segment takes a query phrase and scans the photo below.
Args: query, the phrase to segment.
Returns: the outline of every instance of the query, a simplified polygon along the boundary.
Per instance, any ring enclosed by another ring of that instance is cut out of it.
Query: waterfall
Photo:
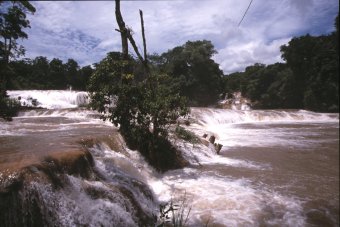
[[[80,106],[87,105],[89,101],[88,93],[83,91],[59,90],[18,90],[12,91],[6,91],[9,97],[20,101],[23,106],[34,106],[49,109],[75,108]]]
[[[209,125],[237,123],[258,123],[262,122],[266,123],[285,122],[299,122],[303,121],[308,122],[335,122],[339,120],[339,115],[330,113],[318,113],[310,111],[302,110],[255,110],[249,111],[221,109],[201,108],[191,108],[191,113],[193,117],[197,119],[197,121],[204,125]]]
[[[17,170],[8,171],[0,171],[0,220],[3,226],[105,226],[152,226],[155,221],[155,215],[158,209],[152,192],[147,185],[132,175],[123,172],[119,165],[115,165],[115,161],[110,153],[115,153],[111,149],[108,153],[108,147],[100,143],[90,147],[91,152],[76,150],[51,153],[42,159]]]

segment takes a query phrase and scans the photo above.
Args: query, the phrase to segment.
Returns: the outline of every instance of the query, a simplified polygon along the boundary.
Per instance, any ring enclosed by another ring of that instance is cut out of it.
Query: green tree
[[[75,89],[82,90],[86,90],[86,87],[89,82],[89,78],[90,78],[94,70],[90,65],[89,65],[81,68],[77,74],[77,83],[75,87]]]
[[[10,62],[8,67],[12,69],[12,73],[9,77],[8,89],[14,90],[17,89],[28,89],[32,87],[33,87],[32,82],[31,75],[35,75],[32,72],[33,67],[32,66],[32,60],[28,58],[26,58],[19,60]]]
[[[338,57],[339,55],[339,13],[335,19],[335,21],[334,25],[336,30],[335,33],[335,37],[336,47]]]
[[[266,94],[261,96],[261,106],[265,108],[292,108],[292,106],[295,106],[295,89],[293,77],[293,74],[290,68],[285,64],[283,64],[284,67],[279,69],[276,73],[274,81],[270,84],[267,90]]]
[[[65,77],[67,86],[71,86],[73,88],[77,87],[78,79],[78,72],[80,68],[77,62],[73,59],[68,59],[68,60],[65,64]]]
[[[303,107],[303,100],[304,92],[306,89],[308,77],[312,74],[313,66],[313,58],[315,55],[314,53],[318,52],[317,42],[316,38],[311,36],[308,34],[304,36],[294,38],[286,45],[281,46],[282,59],[286,61],[288,66],[292,69],[294,77],[295,91],[296,102],[293,108],[299,108]]]
[[[73,88],[79,90],[86,90],[86,86],[90,77],[93,72],[92,66],[87,66],[80,68],[77,62],[70,58],[65,64],[59,59],[54,59],[50,62],[47,57],[39,56],[33,59],[26,58],[19,60],[14,60],[9,63],[8,79],[8,89],[65,89],[71,86]]]
[[[174,79],[172,82],[180,87],[181,94],[187,97],[191,105],[195,105],[204,106],[214,104],[217,100],[222,89],[221,85],[223,73],[219,68],[219,65],[212,60],[213,55],[217,53],[210,41],[205,40],[201,41],[187,42],[184,45],[176,47],[161,55],[161,59],[156,60],[160,63],[161,71],[169,75]]]
[[[339,98],[338,94],[339,72],[339,57],[337,49],[336,31],[334,33],[317,37],[313,37],[309,35],[293,38],[288,44],[281,47],[281,50],[283,59],[287,61],[287,65],[292,69],[294,81],[296,101],[294,108],[303,108],[325,112],[334,111],[338,111],[338,106]]]
[[[139,150],[145,157],[156,169],[161,170],[177,167],[180,165],[179,157],[176,150],[167,139],[167,127],[172,123],[180,116],[187,114],[187,110],[185,104],[184,99],[180,97],[178,91],[169,89],[168,84],[169,77],[167,75],[155,73],[149,64],[146,51],[146,41],[144,31],[143,13],[140,11],[144,52],[144,57],[140,54],[136,44],[132,36],[131,29],[127,28],[120,11],[120,0],[115,0],[116,6],[115,11],[117,23],[120,26],[118,30],[121,34],[122,48],[122,53],[114,52],[109,53],[100,63],[95,65],[96,68],[90,79],[88,88],[91,95],[91,104],[93,108],[103,113],[103,117],[109,120],[119,127],[120,131],[130,148]],[[139,64],[128,54],[128,41],[132,46],[138,58]],[[136,69],[142,65],[143,71],[143,78],[137,78]]]
[[[49,76],[51,80],[53,85],[54,85],[54,89],[65,89],[66,87],[66,72],[65,67],[62,61],[62,60],[55,58],[51,60],[49,64]]]
[[[30,27],[30,22],[26,18],[26,13],[30,12],[31,13],[35,13],[35,8],[27,1],[13,1],[4,3],[1,0],[0,5],[3,7],[0,13],[0,35],[2,39],[0,42],[1,52],[1,61],[8,63],[11,57],[19,56],[24,54],[24,50],[23,46],[17,44],[17,40],[20,38],[27,38],[27,34],[22,29]],[[7,10],[5,12],[2,10]]]
[[[16,112],[11,110],[13,102],[8,99],[6,92],[7,87],[9,82],[7,77],[12,74],[11,70],[9,66],[10,59],[24,54],[24,48],[16,43],[19,38],[27,38],[27,34],[22,29],[30,27],[29,22],[26,18],[26,12],[35,13],[35,8],[27,1],[16,1],[6,2],[0,1],[0,67],[0,104],[1,102],[0,116],[7,119],[11,119],[10,115]]]
[[[52,87],[54,85],[51,83],[51,79],[49,73],[50,68],[49,64],[49,60],[45,57],[41,56],[37,56],[33,61],[32,67],[32,71],[33,71],[30,76],[28,75],[26,76],[30,78],[32,82],[36,84],[35,87],[37,89],[48,89]]]
[[[91,95],[92,107],[102,113],[104,118],[109,120],[119,127],[120,131],[124,137],[130,148],[137,149],[145,156],[150,163],[158,169],[162,169],[172,165],[171,161],[174,159],[173,154],[169,154],[173,149],[167,139],[167,127],[179,117],[186,114],[185,100],[179,96],[178,91],[172,90],[167,86],[171,78],[166,75],[156,75],[151,72],[145,81],[140,82],[134,78],[134,61],[130,56],[127,61],[122,54],[117,52],[111,52],[97,65],[95,70],[90,79],[88,88]]]

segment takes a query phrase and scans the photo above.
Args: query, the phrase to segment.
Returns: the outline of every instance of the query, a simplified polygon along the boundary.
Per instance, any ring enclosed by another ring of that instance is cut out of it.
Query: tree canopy
[[[211,41],[204,40],[200,41],[187,41],[184,45],[176,47],[159,56],[153,56],[152,60],[156,63],[159,68],[159,71],[167,74],[173,78],[172,83],[178,86],[182,95],[188,98],[190,106],[204,106],[214,104],[218,98],[221,91],[221,81],[223,74],[222,70],[219,69],[219,65],[212,59],[212,56],[217,53]]]
[[[9,62],[10,58],[16,57],[24,54],[24,50],[23,46],[17,44],[17,40],[20,38],[28,38],[27,34],[22,30],[30,27],[30,22],[26,18],[26,13],[33,13],[37,10],[27,1],[17,1],[5,2],[1,1],[0,4],[2,6],[2,10],[0,12],[0,35],[2,38],[0,41],[0,61]]]
[[[73,59],[68,59],[65,63],[61,60],[57,58],[50,60],[43,56],[39,56],[33,59],[26,58],[19,60],[10,62],[9,65],[11,72],[8,78],[8,83],[7,88],[12,90],[23,89],[67,89],[71,88],[75,90],[85,90],[89,79],[94,70],[90,65],[82,67]]]
[[[167,75],[163,75],[150,73],[145,80],[135,79],[139,76],[134,72],[138,68],[138,64],[130,55],[128,60],[124,60],[123,54],[116,52],[111,52],[97,65],[95,70],[90,79],[88,89],[91,95],[91,106],[103,114],[103,118],[111,121],[117,126],[128,144],[133,149],[138,149],[147,159],[150,163],[158,169],[173,165],[171,161],[175,156],[166,153],[173,149],[166,138],[168,134],[167,128],[170,124],[175,122],[178,117],[187,113],[184,99],[180,97],[178,91],[174,90],[167,86],[170,79]]]

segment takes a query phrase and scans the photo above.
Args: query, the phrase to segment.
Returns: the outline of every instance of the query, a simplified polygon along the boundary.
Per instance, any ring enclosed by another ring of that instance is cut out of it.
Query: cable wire
[[[242,18],[238,25],[238,27],[239,27],[245,17],[245,16],[247,13],[253,1],[254,0],[251,0]]]

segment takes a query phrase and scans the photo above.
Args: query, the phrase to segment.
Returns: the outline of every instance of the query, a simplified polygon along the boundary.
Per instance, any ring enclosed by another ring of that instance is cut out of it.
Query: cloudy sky
[[[139,9],[143,9],[148,49],[148,53],[161,53],[189,41],[206,39],[212,41],[218,53],[214,57],[215,61],[219,63],[225,74],[237,71],[242,71],[246,66],[256,63],[270,64],[276,62],[281,61],[279,47],[287,43],[292,37],[303,35],[308,33],[312,35],[328,34],[334,31],[334,19],[338,13],[339,5],[339,0],[253,0],[249,10],[240,26],[238,25],[251,0],[180,0],[172,1],[121,1],[121,10],[126,23],[134,32],[135,39],[142,48],[140,32]],[[40,1],[36,1],[31,3],[36,7],[37,11],[34,15],[30,15],[31,27],[27,31],[29,38],[23,41],[26,51],[26,57],[46,56],[50,59],[59,58],[65,61],[69,58],[74,58],[82,67],[99,61],[104,58],[107,52],[121,50],[119,33],[114,30],[117,26],[114,13],[114,1]]]

